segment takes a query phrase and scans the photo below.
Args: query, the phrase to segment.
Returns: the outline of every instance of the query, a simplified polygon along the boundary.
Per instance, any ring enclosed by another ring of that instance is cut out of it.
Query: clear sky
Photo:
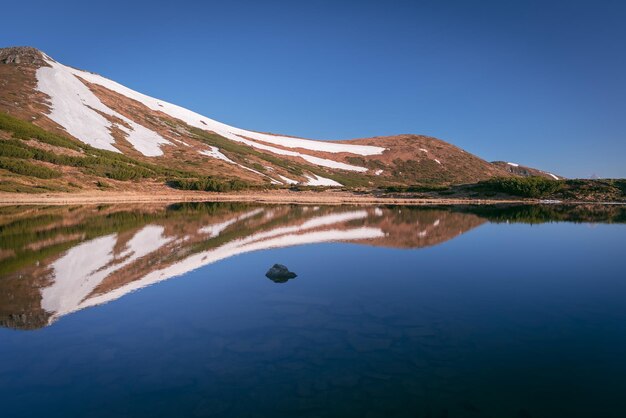
[[[99,73],[142,92],[186,107],[212,118],[243,128],[321,139],[343,139],[405,133],[427,134],[446,140],[488,160],[507,160],[548,170],[570,177],[626,177],[626,1],[527,0],[461,1],[185,1],[36,1],[5,2],[2,7],[1,46],[26,45],[38,47],[62,63]]]

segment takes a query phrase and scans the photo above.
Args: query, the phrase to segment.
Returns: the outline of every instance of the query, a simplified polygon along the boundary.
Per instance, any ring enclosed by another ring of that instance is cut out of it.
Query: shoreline
[[[77,193],[52,193],[34,194],[12,193],[0,193],[0,206],[25,205],[55,205],[131,203],[166,203],[189,202],[243,202],[273,204],[306,204],[339,205],[345,204],[368,205],[386,204],[395,205],[479,205],[512,204],[614,204],[621,205],[625,202],[543,202],[538,199],[487,199],[465,198],[426,198],[404,197],[383,197],[371,195],[359,195],[347,192],[308,192],[274,191],[263,193],[252,193],[170,192],[166,193],[134,192],[99,192]]]

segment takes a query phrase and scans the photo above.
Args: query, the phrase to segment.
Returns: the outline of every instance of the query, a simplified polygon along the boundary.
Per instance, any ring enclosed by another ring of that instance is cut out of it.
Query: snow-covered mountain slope
[[[104,105],[98,98],[74,73],[83,73],[46,58],[45,62],[50,66],[42,66],[37,71],[37,90],[50,96],[50,112],[47,116],[61,126],[74,137],[96,148],[120,152],[115,146],[115,139],[111,132],[113,126],[125,131],[128,140],[138,152],[146,156],[157,156],[162,155],[161,145],[172,143],[155,132],[137,123]],[[120,123],[114,124],[102,115],[103,114],[119,119]]]
[[[325,141],[317,141],[258,133],[228,126],[181,107],[139,93],[96,74],[74,69],[61,64],[44,55],[44,62],[50,66],[42,66],[37,70],[38,90],[51,97],[51,112],[49,117],[59,124],[75,137],[95,147],[118,151],[113,145],[115,141],[110,131],[113,124],[101,116],[101,112],[122,120],[116,126],[126,131],[128,141],[145,156],[155,156],[164,154],[160,148],[162,144],[172,144],[156,133],[134,122],[104,105],[80,80],[101,86],[142,104],[154,111],[158,111],[180,120],[193,127],[212,131],[224,137],[250,146],[277,154],[299,157],[311,163],[326,167],[361,172],[368,169],[285,149],[284,148],[301,148],[307,150],[334,153],[348,153],[358,155],[373,155],[382,153],[385,149],[380,147],[333,143]],[[264,143],[277,145],[283,148],[277,148]]]
[[[508,173],[501,167],[495,166],[446,142],[426,136],[404,135],[341,141],[314,140],[257,132],[233,127],[177,105],[143,94],[97,74],[70,67],[33,48],[18,47],[0,49],[0,111],[34,124],[49,131],[71,137],[94,148],[120,153],[135,159],[175,170],[193,171],[194,175],[239,179],[252,184],[268,184],[288,186],[296,183],[323,186],[371,186],[405,184],[447,184],[472,182]],[[85,171],[75,170],[69,174],[80,180]]]

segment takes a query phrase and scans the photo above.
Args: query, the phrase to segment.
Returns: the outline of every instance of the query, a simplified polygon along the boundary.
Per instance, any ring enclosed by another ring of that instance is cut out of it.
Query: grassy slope
[[[111,180],[122,182],[131,182],[150,181],[162,183],[201,179],[206,180],[206,176],[192,171],[175,170],[148,163],[117,153],[98,149],[64,136],[49,132],[33,124],[0,112],[0,130],[3,134],[0,143],[0,191],[33,193],[52,191],[73,191],[84,188],[107,187]],[[219,186],[231,184],[229,178],[213,178],[211,183]],[[31,143],[34,139],[39,144],[46,144],[44,148]]]

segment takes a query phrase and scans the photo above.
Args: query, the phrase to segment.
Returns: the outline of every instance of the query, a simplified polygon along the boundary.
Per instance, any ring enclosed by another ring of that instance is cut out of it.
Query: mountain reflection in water
[[[212,263],[247,252],[315,243],[340,242],[399,248],[419,248],[441,244],[487,222],[525,222],[530,223],[556,221],[591,222],[625,222],[626,216],[623,207],[598,206],[569,208],[544,206],[487,207],[392,207],[318,206],[259,206],[236,203],[187,203],[167,206],[125,205],[34,207],[0,207],[0,325],[20,329],[33,329],[43,327],[70,313],[117,299],[132,291],[178,276]]]

